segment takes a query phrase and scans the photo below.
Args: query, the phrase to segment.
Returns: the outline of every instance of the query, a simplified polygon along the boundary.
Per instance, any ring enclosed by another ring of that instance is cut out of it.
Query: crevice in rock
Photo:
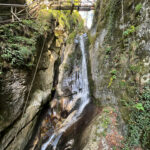
[[[42,121],[44,120],[46,115],[47,115],[48,111],[50,108],[49,102],[53,99],[56,93],[56,86],[58,82],[59,67],[60,65],[60,60],[59,58],[55,61],[54,66],[54,74],[53,83],[52,83],[53,85],[51,93],[49,96],[49,101],[47,101],[47,103],[42,106],[44,107],[42,107],[40,112],[39,113],[37,120],[38,120],[36,123],[34,128],[33,131],[32,135],[29,141],[24,149],[24,150],[28,150],[32,147],[33,147],[35,139],[37,138],[35,137],[38,137],[40,133],[40,129]],[[42,142],[39,142],[36,147],[35,150],[38,146],[38,148],[40,147],[40,143]]]
[[[24,125],[18,132],[15,136],[14,134],[13,140],[12,138],[11,140],[4,149],[4,150],[8,150],[6,149],[10,146],[11,142],[12,144],[13,142],[17,136],[25,127],[29,125],[29,123],[31,123],[36,117],[37,115],[38,117],[39,112],[37,112],[33,118],[31,119],[33,120],[31,120]]]

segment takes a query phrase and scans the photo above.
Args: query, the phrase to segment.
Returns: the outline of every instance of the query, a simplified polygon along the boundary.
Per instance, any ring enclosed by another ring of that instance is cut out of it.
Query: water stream
[[[78,93],[73,95],[71,102],[77,104],[78,107],[68,116],[62,124],[61,127],[55,130],[54,131],[54,132],[44,144],[42,145],[41,150],[45,150],[50,146],[54,150],[58,149],[57,148],[58,143],[63,134],[70,128],[82,117],[82,113],[89,102],[90,102],[89,91],[88,75],[87,70],[86,52],[85,47],[85,42],[84,42],[87,37],[87,35],[86,34],[82,34],[78,39],[82,56],[82,62],[80,66],[81,69],[75,73],[72,74],[71,79],[69,79],[66,81],[69,86],[69,84],[71,80],[75,81],[72,83],[72,93]]]

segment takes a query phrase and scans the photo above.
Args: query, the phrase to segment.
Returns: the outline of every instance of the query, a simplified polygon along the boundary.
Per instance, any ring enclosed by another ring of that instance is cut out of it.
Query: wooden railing
[[[20,21],[23,19],[35,18],[37,13],[38,8],[38,4],[33,6],[34,7],[29,7],[29,5],[15,4],[4,4],[0,3],[0,9],[7,9],[7,14],[4,10],[4,13],[0,12],[0,17],[2,17],[1,21],[0,19],[0,24],[4,24],[9,22],[13,22]]]
[[[34,2],[29,5],[25,4],[8,4],[0,3],[0,10],[1,12],[1,7],[3,11],[3,9],[8,9],[7,13],[2,13],[0,12],[0,17],[4,17],[0,20],[0,24],[11,22],[20,21],[23,19],[27,19],[36,18],[41,5],[44,5],[48,8],[46,9],[59,10],[71,10],[71,13],[73,10],[84,11],[88,11],[93,10],[95,9],[94,5],[95,4],[90,1],[85,2],[85,3],[77,1],[78,0],[64,1],[55,1],[53,0],[46,4],[41,2]],[[4,18],[6,19],[3,19]]]

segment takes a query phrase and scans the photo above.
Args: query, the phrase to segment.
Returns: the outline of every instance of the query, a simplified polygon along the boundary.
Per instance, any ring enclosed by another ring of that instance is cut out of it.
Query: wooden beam
[[[54,10],[72,10],[72,6],[54,6],[56,7],[52,6],[51,5],[51,9]],[[74,10],[83,11],[88,11],[96,9],[95,8],[91,6],[91,7],[77,6],[76,8],[74,5]]]
[[[12,18],[12,22],[14,22],[14,18],[13,11],[13,7],[11,5],[11,12],[12,16],[11,14]]]
[[[94,10],[95,9],[94,5],[74,5],[73,10],[85,11]],[[72,10],[72,6],[71,5],[65,6],[57,5],[53,5],[49,7],[51,8],[49,9],[56,10]]]
[[[18,18],[16,14],[13,12],[12,11],[12,15],[15,16],[18,21],[21,21],[20,18]]]
[[[0,7],[27,7],[27,5],[17,4],[8,4],[0,3]]]
[[[59,6],[64,7],[72,7],[72,5],[52,5],[49,7],[61,7]],[[93,5],[74,5],[74,7],[96,7]]]

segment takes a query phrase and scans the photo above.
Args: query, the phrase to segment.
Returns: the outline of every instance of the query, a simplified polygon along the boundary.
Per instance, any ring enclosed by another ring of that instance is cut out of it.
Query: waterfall
[[[82,34],[84,35],[80,36],[80,47],[82,54],[82,88],[83,90],[81,92],[82,96],[81,98],[81,102],[79,110],[79,114],[82,112],[85,107],[89,102],[89,88],[88,77],[87,68],[86,55],[84,41],[85,36],[86,38],[86,34]]]
[[[79,107],[77,109],[72,115],[70,114],[63,123],[61,128],[57,129],[59,130],[54,131],[53,135],[43,144],[41,150],[46,150],[49,145],[50,145],[54,148],[52,149],[55,150],[57,149],[57,145],[60,139],[64,132],[76,122],[77,122],[80,117],[81,117],[82,113],[87,105],[90,101],[89,92],[89,85],[88,80],[87,65],[86,56],[85,45],[85,41],[84,41],[87,36],[86,34],[82,34],[78,39],[80,46],[80,48],[82,56],[81,70],[75,74],[72,75],[72,79],[73,77],[75,82],[72,85],[72,93],[76,92],[78,94],[74,95],[73,96],[73,100],[76,104],[78,99],[79,100],[80,99]],[[71,79],[68,79],[68,85],[69,83]],[[81,89],[83,90],[80,90]]]

